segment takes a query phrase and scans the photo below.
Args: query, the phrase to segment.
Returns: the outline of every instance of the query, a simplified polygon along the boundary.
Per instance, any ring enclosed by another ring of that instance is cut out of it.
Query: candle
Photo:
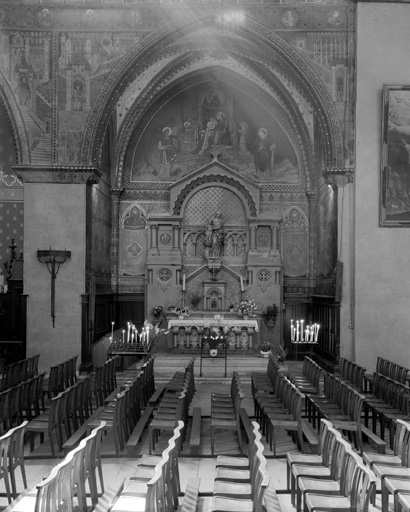
[[[124,344],[125,341],[125,329],[123,329],[122,334],[122,340]]]
[[[304,339],[303,333],[304,335],[304,330],[303,326],[304,320],[302,320],[300,321],[301,325],[301,340],[303,343]]]
[[[244,290],[244,285],[242,276],[240,276],[240,282],[241,292],[245,291]]]
[[[113,321],[112,323],[112,332],[111,337],[113,338],[114,323]]]
[[[183,275],[182,290],[183,291],[185,292],[186,290],[186,277],[185,272]]]
[[[295,333],[293,323],[293,318],[291,321],[291,341],[295,341],[294,338]]]
[[[127,342],[131,341],[130,340],[130,322],[127,322]]]
[[[135,342],[134,341],[134,331],[135,330],[131,329],[131,343]]]
[[[110,336],[109,340],[110,338],[110,346],[112,343],[112,336]]]
[[[138,332],[136,328],[135,329],[135,342],[138,343]]]
[[[298,343],[300,335],[299,328],[299,320],[297,320],[296,323],[296,340]]]

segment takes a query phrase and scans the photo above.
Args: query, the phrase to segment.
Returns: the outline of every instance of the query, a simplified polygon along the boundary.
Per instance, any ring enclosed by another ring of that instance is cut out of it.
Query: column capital
[[[95,166],[63,166],[45,165],[37,166],[17,165],[12,167],[13,172],[23,181],[26,183],[47,183],[70,184],[97,184],[102,174]]]
[[[324,179],[326,184],[338,188],[350,183],[354,183],[354,179],[355,169],[353,168],[348,168],[338,167],[332,168],[328,167],[321,173]]]

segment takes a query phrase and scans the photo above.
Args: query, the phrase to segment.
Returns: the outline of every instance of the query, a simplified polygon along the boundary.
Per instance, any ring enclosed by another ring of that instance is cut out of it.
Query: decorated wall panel
[[[122,207],[125,209],[122,215],[120,223],[120,232],[121,262],[122,262],[120,271],[123,275],[132,276],[140,276],[145,274],[145,266],[147,255],[147,227],[146,214],[142,208],[136,204],[127,205],[123,203]]]
[[[9,246],[13,238],[17,247],[17,254],[23,249],[23,235],[24,231],[23,227],[23,216],[24,212],[23,205],[23,183],[11,172],[11,168],[16,162],[15,150],[11,128],[3,105],[0,101],[0,268],[3,268],[3,263],[9,260],[10,256]]]
[[[319,190],[318,195],[318,210],[317,235],[317,252],[316,256],[317,266],[317,274],[318,278],[332,277],[335,271],[337,256],[337,204],[336,191],[331,187],[327,185],[323,185]]]

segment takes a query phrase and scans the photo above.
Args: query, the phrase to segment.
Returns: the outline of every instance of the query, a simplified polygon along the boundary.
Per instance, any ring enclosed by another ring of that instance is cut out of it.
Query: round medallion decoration
[[[168,245],[170,243],[171,239],[170,235],[167,233],[162,233],[160,237],[160,242],[164,245]]]
[[[172,275],[172,273],[169,269],[165,268],[163,268],[158,270],[157,277],[161,282],[167,282],[171,279]]]
[[[51,25],[54,19],[54,13],[50,10],[46,8],[44,9],[43,9],[37,13],[37,17],[40,24],[47,27]]]
[[[332,26],[338,26],[344,23],[344,16],[339,10],[335,9],[327,13],[327,15],[326,19],[328,24]]]
[[[263,283],[268,282],[271,278],[271,274],[268,270],[264,269],[261,269],[257,274],[258,281]]]
[[[297,15],[294,11],[290,10],[287,11],[286,10],[282,17],[282,21],[285,26],[291,27],[295,26],[298,20],[298,16]]]

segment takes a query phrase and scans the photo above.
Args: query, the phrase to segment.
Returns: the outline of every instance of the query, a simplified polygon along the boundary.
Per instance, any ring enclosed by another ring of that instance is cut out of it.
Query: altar
[[[258,322],[255,318],[245,319],[224,318],[222,315],[216,315],[222,318],[202,317],[186,317],[183,319],[176,318],[168,321],[168,329],[172,335],[173,347],[181,349],[197,349],[201,348],[203,339],[204,329],[211,327],[218,327],[226,330],[225,341],[229,350],[245,350],[252,349],[254,345],[254,336],[259,330],[259,326]]]

